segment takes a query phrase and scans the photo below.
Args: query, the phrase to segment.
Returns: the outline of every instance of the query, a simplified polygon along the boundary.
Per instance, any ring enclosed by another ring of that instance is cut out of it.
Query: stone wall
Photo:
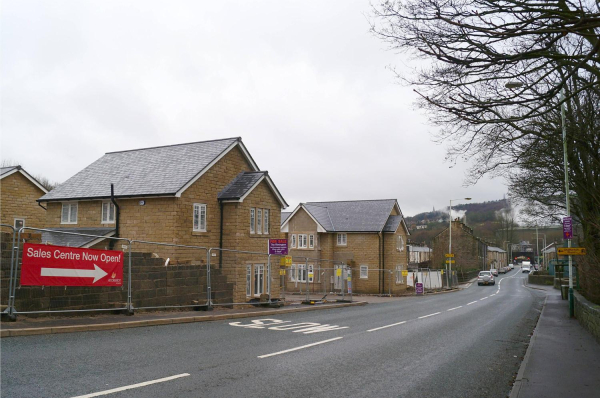
[[[578,292],[574,291],[575,316],[583,327],[589,331],[600,344],[600,305],[593,304],[580,294]]]
[[[548,285],[552,286],[554,283],[554,276],[550,275],[541,275],[531,274],[531,272],[528,276],[528,283],[531,284],[544,285]]]
[[[16,172],[0,180],[0,223],[14,226],[14,218],[24,219],[26,227],[44,228],[45,216],[46,211],[37,204],[36,200],[43,196],[44,192],[36,186],[20,172]]]

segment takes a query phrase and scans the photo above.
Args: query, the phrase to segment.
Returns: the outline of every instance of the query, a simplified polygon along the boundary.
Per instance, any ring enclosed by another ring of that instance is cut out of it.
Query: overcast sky
[[[293,1],[148,1],[74,0],[16,1],[4,0],[1,4],[1,158],[20,162],[30,172],[60,183],[102,156],[106,152],[240,136],[261,169],[268,171],[292,209],[300,202],[397,198],[405,216],[447,206],[449,199],[470,196],[476,202],[501,199],[507,190],[502,180],[486,180],[464,189],[464,173],[468,165],[444,163],[445,147],[432,142],[434,128],[428,125],[426,116],[414,107],[415,95],[410,87],[398,85],[389,67],[411,65],[408,54],[396,54],[369,33],[369,0]]]

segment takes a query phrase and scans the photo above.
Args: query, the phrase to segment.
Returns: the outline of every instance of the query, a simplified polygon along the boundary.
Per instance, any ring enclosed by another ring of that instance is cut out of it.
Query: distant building
[[[427,262],[431,260],[432,256],[432,249],[426,246],[419,246],[409,245],[409,264],[418,264]]]

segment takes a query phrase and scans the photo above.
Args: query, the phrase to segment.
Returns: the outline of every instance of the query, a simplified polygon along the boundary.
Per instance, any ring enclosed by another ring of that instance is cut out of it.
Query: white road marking
[[[477,301],[474,301],[469,303],[466,305],[470,305],[476,303],[477,303]]]
[[[168,381],[183,377],[190,376],[190,373],[184,373],[182,374],[176,375],[159,379],[149,381],[135,384],[103,391],[98,392],[79,396],[72,398],[88,398],[106,395],[114,393],[131,389],[138,388],[154,384]]]
[[[455,307],[447,310],[447,311],[451,311],[464,307],[462,306],[457,306],[459,307]]]
[[[495,294],[497,293],[490,295],[490,297],[497,295]]]
[[[487,299],[489,297],[485,297],[479,300],[480,301]]]
[[[302,346],[285,350],[269,354],[258,356],[258,358],[265,358],[290,352],[291,352],[318,345],[326,343],[344,338],[342,337],[336,337],[338,338],[334,338]]]
[[[440,314],[442,312],[437,312],[435,313],[419,317],[417,318],[420,319],[421,319],[429,317]]]
[[[368,330],[367,331],[367,332],[371,332],[387,328],[399,325],[406,323],[406,321],[401,321],[403,322],[400,322],[384,326]]]

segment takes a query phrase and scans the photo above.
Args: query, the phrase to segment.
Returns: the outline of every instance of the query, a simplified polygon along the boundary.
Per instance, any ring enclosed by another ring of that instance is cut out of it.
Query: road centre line
[[[258,356],[260,359],[278,355],[303,349],[322,344],[330,342],[344,338],[342,337],[337,337],[335,338],[334,338],[318,342],[309,344],[302,346],[289,349],[269,354]]]
[[[420,319],[421,319],[429,317],[440,314],[442,312],[437,312],[435,313],[419,317],[417,318]]]
[[[367,331],[367,332],[371,332],[387,328],[399,325],[406,323],[406,321],[401,321],[403,322],[400,322],[384,326],[368,330]]]
[[[485,297],[483,298],[482,298],[478,301],[481,301],[486,299],[489,297]]]
[[[447,310],[447,311],[451,311],[464,307],[462,306],[457,306],[459,307],[455,307]]]
[[[89,394],[77,396],[72,398],[88,398],[106,395],[114,393],[131,389],[138,388],[158,383],[160,383],[176,379],[178,378],[190,376],[189,372],[176,375],[149,381],[121,387]]]
[[[477,303],[477,301],[474,301],[469,303],[466,305],[470,305],[476,303]]]

